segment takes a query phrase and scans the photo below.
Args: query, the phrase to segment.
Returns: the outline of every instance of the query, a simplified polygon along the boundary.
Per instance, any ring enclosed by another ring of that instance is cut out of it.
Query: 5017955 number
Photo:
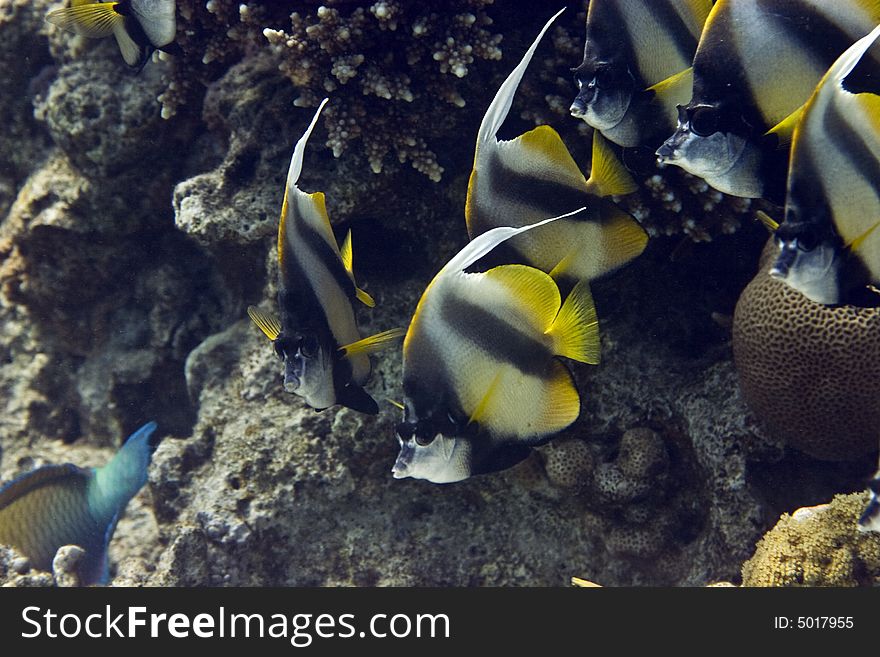
[[[774,629],[852,629],[854,625],[853,617],[849,616],[800,616],[796,617],[776,616],[774,619]]]

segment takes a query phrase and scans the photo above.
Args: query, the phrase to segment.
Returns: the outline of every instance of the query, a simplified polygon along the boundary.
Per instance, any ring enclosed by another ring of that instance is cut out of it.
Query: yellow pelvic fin
[[[777,148],[786,149],[790,146],[796,128],[804,110],[805,105],[802,105],[791,113],[775,126],[766,132],[769,135],[776,135],[778,139],[778,143]]]
[[[391,398],[386,398],[386,401],[394,406],[400,410],[404,412],[405,408],[403,404],[395,400],[389,399]]]
[[[281,332],[281,326],[280,322],[277,318],[266,313],[254,306],[249,306],[247,310],[249,316],[256,325],[257,325],[270,341],[274,341]]]
[[[587,182],[588,191],[596,196],[625,195],[637,190],[637,184],[631,175],[614,153],[608,141],[602,137],[598,131],[594,131],[593,137],[591,175]]]
[[[579,183],[584,180],[583,174],[559,135],[550,125],[540,125],[511,141],[509,145],[515,144],[524,152],[519,156],[528,158],[531,154],[540,154],[541,158],[551,161],[563,171],[563,175],[554,175],[555,179],[568,180]]]
[[[369,308],[375,307],[375,301],[368,293],[358,287],[355,282],[353,267],[352,232],[349,230],[340,249],[340,255],[344,266],[352,281],[355,285],[356,298]]]
[[[61,28],[87,37],[100,38],[109,36],[114,32],[114,28],[124,22],[124,17],[115,10],[119,2],[103,2],[88,4],[76,4],[70,7],[53,11],[46,16],[47,21]]]
[[[848,247],[851,251],[857,251],[864,243],[867,239],[880,225],[880,221],[878,221],[869,228],[864,232],[851,241]]]
[[[601,209],[603,228],[603,237],[606,247],[605,261],[612,270],[633,260],[645,250],[648,242],[648,234],[635,219],[612,203],[608,202]]]
[[[350,357],[361,354],[369,355],[385,349],[389,347],[398,339],[404,336],[406,330],[402,328],[395,328],[373,335],[350,344],[339,347],[339,350],[344,357]]]
[[[493,379],[486,392],[477,406],[472,413],[467,424],[477,423],[481,423],[491,410],[491,403],[498,390],[501,379],[501,371]]]
[[[773,233],[778,229],[780,224],[763,211],[759,210],[756,213],[756,218],[767,228],[769,232]]]
[[[649,87],[646,91],[653,91],[658,101],[665,107],[675,108],[676,104],[682,104],[687,102],[692,94],[693,74],[693,68],[689,67]]]
[[[558,355],[582,362],[593,364],[598,364],[600,356],[600,346],[597,314],[587,281],[580,281],[567,297],[553,323],[546,332],[554,339],[554,352]]]
[[[551,363],[550,377],[546,382],[547,389],[545,399],[546,403],[542,406],[540,416],[535,419],[535,427],[539,433],[546,434],[557,433],[572,424],[578,417],[580,413],[580,397],[568,369],[560,362],[554,359]]]
[[[536,324],[541,327],[549,327],[552,323],[558,312],[561,302],[561,297],[557,286],[550,276],[540,270],[524,265],[503,265],[487,271],[484,275],[486,279],[496,281],[503,285],[506,289],[536,317]]]
[[[586,588],[601,588],[601,585],[595,583],[591,581],[573,576],[571,579],[571,585],[575,587]]]

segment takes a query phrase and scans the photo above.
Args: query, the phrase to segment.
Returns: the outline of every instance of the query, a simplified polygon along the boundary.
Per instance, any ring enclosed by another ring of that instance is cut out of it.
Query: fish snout
[[[792,266],[797,256],[797,246],[792,242],[783,242],[781,245],[781,250],[770,270],[769,275],[774,278],[782,280],[788,278]]]
[[[684,131],[678,130],[661,145],[655,153],[659,163],[664,164],[674,162],[680,158],[680,150],[681,146],[688,136]]]

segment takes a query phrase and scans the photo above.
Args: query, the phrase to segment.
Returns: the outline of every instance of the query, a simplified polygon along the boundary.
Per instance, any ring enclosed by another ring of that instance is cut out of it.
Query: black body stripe
[[[653,0],[650,4],[650,10],[656,21],[662,28],[665,33],[669,35],[679,54],[687,61],[691,61],[697,46],[697,39],[690,31],[686,23],[668,0]]]
[[[474,344],[497,360],[507,362],[526,374],[546,378],[550,372],[548,365],[553,355],[545,345],[481,307],[455,297],[448,297],[443,300],[440,310],[440,315],[447,319],[448,324],[459,338],[467,340]]]
[[[873,188],[876,196],[880,199],[880,164],[862,136],[840,114],[838,109],[833,103],[829,103],[828,108],[822,118],[822,127],[829,135],[839,151],[843,153],[853,166],[857,175]]]
[[[637,58],[629,32],[625,27],[625,21],[615,0],[608,2],[603,2],[595,13],[594,21],[589,27],[590,36],[598,44],[597,60],[607,61],[622,67],[628,68],[636,79],[636,86],[640,89],[646,86],[637,67]]]
[[[355,299],[355,287],[339,256],[321,235],[310,225],[304,221],[297,223],[296,231],[300,236],[307,250],[315,256],[326,268],[345,295],[350,300]],[[288,256],[293,256],[293,252],[289,252]]]

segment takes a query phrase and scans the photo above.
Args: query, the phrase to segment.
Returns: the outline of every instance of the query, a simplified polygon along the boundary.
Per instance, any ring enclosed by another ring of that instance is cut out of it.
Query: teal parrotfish
[[[284,363],[284,389],[301,397],[313,408],[320,410],[338,404],[369,414],[378,414],[378,404],[362,387],[371,373],[370,354],[389,346],[405,332],[401,329],[394,329],[361,339],[352,302],[356,299],[370,307],[374,305],[372,298],[355,284],[352,262],[351,231],[340,249],[333,233],[322,192],[306,193],[297,186],[302,169],[306,144],[328,99],[323,99],[309,126],[295,146],[289,167],[277,238],[279,277],[278,303],[280,319],[252,306],[248,308],[248,315],[272,343],[276,353]]]
[[[109,2],[96,2],[92,0],[71,0],[71,6],[50,12],[46,17],[47,21],[61,28],[90,38],[101,38],[114,35],[124,60],[129,66],[140,69],[145,65],[153,51],[157,49],[175,54],[179,51],[175,43],[176,31],[176,13],[175,0],[121,0]]]
[[[501,86],[485,114],[478,133],[473,169],[470,177],[465,211],[469,235],[473,238],[500,226],[523,227],[547,217],[559,215],[575,207],[584,206],[583,211],[536,230],[512,237],[502,248],[516,253],[504,263],[519,262],[538,268],[558,280],[567,279],[572,285],[581,280],[591,280],[615,269],[639,255],[647,244],[647,235],[635,220],[604,197],[635,192],[636,183],[598,133],[594,135],[592,173],[586,180],[557,132],[551,126],[541,125],[509,141],[497,139],[497,133],[508,114],[517,88],[540,41],[561,10],[547,22],[520,62]]]
[[[45,466],[20,476],[0,488],[0,544],[12,545],[29,559],[33,567],[51,572],[54,556],[60,547],[71,544],[80,546],[86,552],[78,565],[78,576],[82,585],[107,583],[108,575],[108,547],[118,520],[128,503],[147,481],[147,470],[151,457],[150,438],[158,425],[151,421],[134,432],[111,460],[103,467],[85,469],[72,464]]]
[[[508,467],[529,454],[528,446],[542,443],[574,422],[580,411],[580,397],[569,372],[558,356],[593,364],[599,361],[598,323],[587,281],[578,282],[563,304],[558,287],[548,274],[523,264],[503,265],[483,271],[468,271],[501,242],[551,222],[564,219],[565,215],[524,227],[498,227],[475,238],[444,266],[421,296],[403,343],[404,416],[396,431],[401,450],[392,471],[395,478],[414,477],[442,484],[461,480],[473,475]]]
[[[676,127],[676,106],[689,101],[692,84],[692,63],[704,24],[712,6],[712,0],[590,0],[588,9],[583,63],[574,70],[578,93],[570,109],[572,115],[585,121],[611,141],[621,146],[632,147],[646,144],[655,147]]]
[[[793,137],[784,220],[774,234],[781,251],[769,274],[782,280],[815,302],[830,305],[847,302],[868,285],[880,286],[880,128],[880,66],[877,58],[869,55],[874,51],[880,54],[876,41],[880,33],[880,25],[846,51],[828,71],[805,106]]]
[[[768,199],[779,204],[783,203],[788,162],[788,146],[802,107],[826,71],[846,49],[880,23],[880,1],[867,0],[717,0],[706,22],[693,63],[693,93],[689,102],[679,108],[678,128],[657,151],[659,162],[676,165],[701,178],[717,190],[737,196]]]

